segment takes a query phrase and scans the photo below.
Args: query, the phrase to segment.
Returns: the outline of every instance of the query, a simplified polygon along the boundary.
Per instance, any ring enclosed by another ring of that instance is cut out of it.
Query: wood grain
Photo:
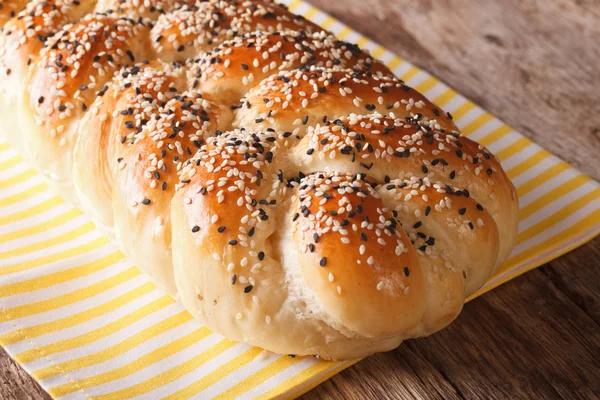
[[[43,399],[52,399],[39,385],[36,381],[21,368],[15,361],[10,358],[4,349],[0,346],[0,399],[4,400],[23,399],[33,399],[38,400]]]
[[[408,60],[432,73],[507,123],[596,179],[600,178],[600,116],[598,112],[600,101],[600,5],[597,0],[418,0],[350,0],[340,1],[310,0],[313,4]],[[408,341],[394,351],[369,357],[306,394],[303,399],[399,399],[497,399],[540,398],[589,399],[600,397],[600,237],[578,249],[514,280],[466,305],[464,311],[450,327],[428,338]],[[37,383],[0,349],[0,399],[50,399]]]

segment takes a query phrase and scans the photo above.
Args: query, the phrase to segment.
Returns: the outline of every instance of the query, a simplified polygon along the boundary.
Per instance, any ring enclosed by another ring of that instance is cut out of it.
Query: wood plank
[[[0,345],[0,399],[7,400],[23,400],[27,399],[38,400],[49,400],[51,398],[30,375],[21,368],[15,361],[10,358],[4,349]]]

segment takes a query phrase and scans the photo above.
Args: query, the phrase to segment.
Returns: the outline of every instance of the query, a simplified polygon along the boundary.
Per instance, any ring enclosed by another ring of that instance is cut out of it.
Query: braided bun
[[[351,358],[391,349],[405,339],[431,334],[449,324],[459,313],[466,297],[477,291],[508,257],[516,238],[518,215],[517,193],[496,159],[482,146],[460,135],[451,117],[393,75],[388,68],[355,45],[344,42],[281,6],[266,0],[78,0],[35,0],[14,2],[0,10],[0,98],[4,120],[2,132],[63,196],[83,209],[141,270],[215,332],[283,354],[315,355],[330,359]]]

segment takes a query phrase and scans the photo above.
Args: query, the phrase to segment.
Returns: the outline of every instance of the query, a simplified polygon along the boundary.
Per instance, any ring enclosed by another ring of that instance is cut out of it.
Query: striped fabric
[[[73,399],[88,398],[119,399],[139,396],[145,398],[254,398],[295,397],[357,361],[328,362],[270,354],[212,333],[189,315],[182,306],[156,288],[104,237],[84,215],[50,191],[40,177],[7,144],[0,144],[0,343],[53,397]],[[396,74],[452,114],[464,134],[482,143],[499,156],[506,171],[517,187],[521,203],[521,216],[518,244],[508,262],[476,296],[585,242],[600,232],[600,185],[521,135],[434,78],[302,1],[284,1],[294,12],[304,15],[345,39],[359,44],[387,63]]]

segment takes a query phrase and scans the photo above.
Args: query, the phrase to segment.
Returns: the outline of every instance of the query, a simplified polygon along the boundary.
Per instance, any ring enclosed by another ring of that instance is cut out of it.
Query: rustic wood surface
[[[417,65],[429,71],[507,123],[596,179],[600,178],[600,113],[600,4],[597,0],[343,0],[309,0],[316,6]],[[599,237],[580,248],[516,279],[466,305],[464,311],[450,327],[428,338],[408,341],[394,351],[369,357],[306,394],[305,399],[335,398],[340,399],[432,399],[600,398],[600,242]],[[0,349],[0,399],[49,399],[48,394]]]

